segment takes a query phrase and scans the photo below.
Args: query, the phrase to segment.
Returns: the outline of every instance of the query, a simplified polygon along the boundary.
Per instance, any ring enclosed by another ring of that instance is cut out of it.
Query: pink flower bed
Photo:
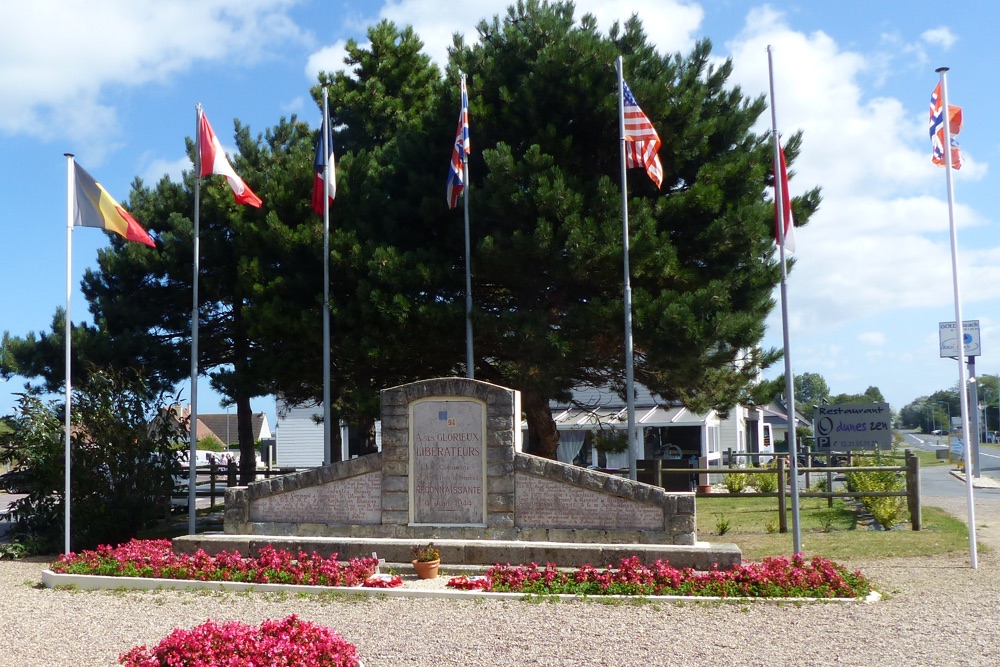
[[[144,645],[137,646],[119,656],[119,663],[127,667],[281,667],[357,667],[361,664],[355,647],[327,627],[300,620],[294,615],[278,620],[265,620],[258,628],[238,622],[216,623],[210,620],[189,630],[177,628],[151,649]]]
[[[489,569],[484,576],[452,578],[448,583],[450,587],[467,590],[545,594],[610,595],[667,595],[729,597],[857,598],[867,596],[872,590],[870,582],[858,571],[851,571],[820,556],[807,560],[800,554],[791,558],[773,557],[723,570],[697,571],[690,568],[677,569],[660,560],[647,567],[636,557],[623,558],[617,566],[599,570],[590,565],[583,566],[574,573],[564,572],[551,563],[542,568],[534,564],[523,566],[497,565]]]
[[[134,540],[115,547],[101,545],[95,550],[65,554],[50,566],[54,573],[73,574],[255,583],[272,583],[321,586],[367,586],[384,588],[401,585],[401,578],[387,580],[374,576],[378,563],[375,558],[354,558],[345,564],[337,560],[337,553],[325,559],[315,553],[300,552],[296,555],[267,546],[263,548],[257,558],[244,558],[237,552],[222,552],[213,557],[200,550],[193,555],[174,554],[169,540]]]

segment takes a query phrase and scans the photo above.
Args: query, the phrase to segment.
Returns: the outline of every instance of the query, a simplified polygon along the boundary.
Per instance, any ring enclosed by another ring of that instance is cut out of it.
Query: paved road
[[[922,466],[920,478],[922,497],[966,497],[967,491],[964,477],[954,475],[955,466],[951,465]],[[980,452],[982,478],[973,478],[974,496],[1000,500],[1000,452],[996,447],[983,445]],[[904,432],[905,446],[912,449],[920,449],[934,451],[944,448],[945,439],[940,437],[941,445],[937,443],[938,437]]]

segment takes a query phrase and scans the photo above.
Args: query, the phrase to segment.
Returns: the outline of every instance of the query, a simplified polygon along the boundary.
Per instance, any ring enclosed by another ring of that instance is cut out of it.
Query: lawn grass
[[[826,499],[801,498],[799,503],[801,544],[803,552],[810,556],[817,555],[834,560],[871,559],[894,557],[911,557],[959,553],[968,551],[968,530],[962,521],[935,507],[922,507],[922,531],[911,531],[908,525],[893,531],[869,530],[867,526],[859,526],[855,512],[843,499],[835,499],[832,508],[827,507]],[[717,498],[699,497],[696,502],[698,541],[733,543],[740,547],[745,560],[758,560],[763,557],[791,553],[793,546],[791,510],[788,514],[788,533],[768,532],[778,526],[777,500],[772,498],[732,498],[721,495]],[[723,521],[728,524],[727,532],[720,536],[718,528]]]

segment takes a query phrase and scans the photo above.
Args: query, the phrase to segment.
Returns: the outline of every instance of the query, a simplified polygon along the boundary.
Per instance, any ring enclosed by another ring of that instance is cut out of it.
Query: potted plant
[[[440,560],[440,554],[439,549],[431,542],[424,546],[413,546],[412,551],[413,559],[412,564],[419,579],[433,579],[437,577]]]

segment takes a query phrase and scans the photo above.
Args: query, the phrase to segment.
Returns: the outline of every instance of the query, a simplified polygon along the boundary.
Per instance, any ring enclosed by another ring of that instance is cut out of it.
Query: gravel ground
[[[698,603],[467,601],[424,599],[327,599],[262,594],[151,592],[80,592],[40,588],[40,571],[47,561],[0,561],[0,667],[116,666],[118,654],[140,643],[155,644],[173,628],[194,626],[207,620],[239,620],[251,624],[292,614],[331,627],[357,647],[367,667],[430,665],[712,665],[839,665],[880,666],[994,665],[1000,663],[1000,501],[977,502],[977,522],[981,541],[994,550],[981,549],[978,570],[970,569],[968,556],[886,560],[845,563],[869,576],[886,598],[874,604]],[[964,518],[964,502],[926,498],[926,505],[939,505]]]

